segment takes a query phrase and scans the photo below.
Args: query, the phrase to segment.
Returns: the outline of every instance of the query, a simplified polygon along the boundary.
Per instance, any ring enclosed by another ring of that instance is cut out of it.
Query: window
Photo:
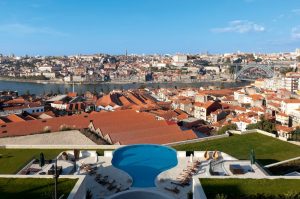
[[[35,113],[35,110],[32,110],[32,113]]]

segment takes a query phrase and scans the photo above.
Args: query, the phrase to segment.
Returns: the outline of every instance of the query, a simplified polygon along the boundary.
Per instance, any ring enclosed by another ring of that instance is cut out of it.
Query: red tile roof
[[[77,96],[77,92],[68,92],[67,96],[73,98]]]
[[[97,100],[96,105],[99,106],[105,107],[109,105],[111,106],[115,106],[116,104],[112,101],[110,93],[109,95],[106,95]]]
[[[286,102],[284,103],[300,103],[300,99],[286,99],[282,101]]]
[[[12,122],[20,122],[25,121],[25,120],[14,114],[12,114],[6,117],[6,118],[10,120]],[[15,125],[17,125],[16,123]]]
[[[5,122],[4,121],[0,119],[0,125],[7,123]]]
[[[103,134],[107,135],[112,139],[113,143],[129,144],[134,143],[155,143],[160,144],[197,138],[196,134],[192,131],[183,131],[176,125],[169,125],[164,121],[158,121],[151,113],[138,113],[132,110],[122,110],[124,111],[106,112],[100,112],[89,114],[84,114],[68,116],[39,120],[34,120],[19,122],[17,126],[13,123],[7,123],[4,127],[0,127],[0,137],[29,135],[32,134],[44,133],[49,131],[54,132],[60,131],[63,126],[70,127],[76,129],[82,129],[87,128],[91,121],[97,130],[98,127]]]
[[[276,130],[279,131],[283,132],[284,133],[289,133],[294,130],[294,128],[280,125],[276,125]]]

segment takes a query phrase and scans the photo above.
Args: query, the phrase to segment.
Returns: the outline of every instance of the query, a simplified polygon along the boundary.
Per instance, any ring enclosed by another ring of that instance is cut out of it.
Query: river
[[[206,81],[202,81],[204,82],[186,83],[175,82],[169,83],[127,83],[123,84],[105,83],[89,85],[83,84],[75,84],[74,86],[75,92],[82,93],[86,91],[108,92],[114,89],[124,89],[126,90],[131,89],[135,89],[139,88],[143,86],[150,88],[172,88],[197,87],[195,88],[210,86],[221,86],[225,88],[238,87],[249,85],[249,82],[226,82]],[[72,91],[72,85],[68,84],[49,84],[51,83],[46,84],[36,83],[22,82],[8,81],[0,80],[0,91],[9,90],[18,91],[20,95],[28,92],[32,94],[36,94],[38,95],[46,93],[57,93],[59,92],[64,93],[67,91]]]

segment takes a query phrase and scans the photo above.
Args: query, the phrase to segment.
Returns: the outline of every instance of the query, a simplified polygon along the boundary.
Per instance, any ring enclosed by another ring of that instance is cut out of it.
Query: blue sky
[[[126,48],[129,53],[145,54],[156,53],[199,53],[208,51],[212,53],[218,53],[242,51],[247,52],[272,52],[293,51],[300,46],[300,0],[84,0],[0,0],[0,53],[7,54],[13,53],[19,55],[60,55],[102,53],[123,54]]]

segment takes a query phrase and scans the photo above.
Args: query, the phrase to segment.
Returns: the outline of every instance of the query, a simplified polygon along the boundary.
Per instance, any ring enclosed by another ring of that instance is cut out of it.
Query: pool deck
[[[193,162],[199,161],[200,165],[196,167],[195,173],[191,177],[189,181],[190,184],[185,186],[173,184],[174,183],[180,184],[180,179],[182,173],[188,173],[188,171],[184,171],[190,166],[191,168],[193,164],[191,161],[190,157],[178,157],[178,165],[168,170],[163,172],[157,177],[156,181],[156,185],[159,190],[170,195],[176,199],[185,198],[187,197],[188,192],[192,190],[192,178],[207,178],[214,177],[209,170],[211,159],[207,161],[204,157],[204,152],[198,152],[197,156],[193,157]],[[241,165],[245,172],[246,173],[238,176],[242,176],[244,178],[262,178],[266,177],[265,173],[264,173],[255,165],[250,166],[250,161],[244,161],[238,160],[229,155],[224,153],[220,153],[220,157],[216,162],[217,167],[212,170],[217,170],[220,176],[224,175],[231,176],[237,176],[230,172],[229,166],[232,164],[236,164]],[[173,189],[176,187],[179,191],[179,194],[165,189],[166,187]]]
[[[101,174],[103,176],[108,176],[108,181],[111,182],[115,181],[115,184],[121,188],[123,190],[129,189],[132,183],[132,180],[130,176],[126,173],[112,166],[110,157],[107,157],[99,156],[98,163],[99,166],[97,168],[96,174],[92,175],[87,175],[86,178],[86,184],[88,188],[93,194],[93,198],[105,198],[114,194],[118,192],[117,191],[116,189],[111,190],[110,192],[109,188],[108,190],[109,184],[105,185],[102,185],[97,182],[96,183],[95,177],[96,179],[97,174]],[[85,174],[85,172],[83,172],[79,174]]]
[[[224,153],[220,153],[220,158],[217,160],[204,160],[204,152],[197,151],[199,152],[194,152],[195,156],[193,158],[185,156],[185,152],[177,152],[178,165],[159,174],[156,179],[155,182],[156,187],[142,188],[140,189],[147,189],[162,192],[176,199],[186,198],[188,193],[192,190],[192,178],[209,178],[214,177],[209,170],[211,161],[213,165],[213,171],[220,176],[236,176],[230,172],[229,166],[232,164],[237,164],[241,166],[246,173],[237,176],[245,178],[263,178],[266,176],[264,172],[259,169],[256,165],[251,166],[249,161],[244,161],[238,160]],[[109,197],[120,191],[131,189],[139,189],[137,188],[132,188],[132,179],[128,173],[114,167],[111,162],[112,160],[112,151],[105,151],[104,156],[97,156],[95,151],[84,151],[77,163],[77,169],[75,173],[72,170],[74,166],[71,161],[63,160],[61,154],[58,157],[58,166],[62,166],[63,170],[62,169],[63,174],[67,174],[82,175],[86,175],[85,182],[87,189],[91,191],[93,195],[93,198],[102,199]],[[182,175],[191,173],[188,185],[183,186],[178,178],[183,178]],[[39,175],[40,172],[47,172],[54,163],[45,165],[36,175]],[[196,166],[193,174],[187,170],[197,161],[201,162]],[[106,184],[99,183],[99,179],[103,179],[106,178]],[[67,151],[67,152],[71,159],[74,151]],[[36,164],[34,164],[30,167],[38,169],[40,167]],[[115,185],[115,188],[109,190],[110,184]],[[166,190],[165,188],[173,189],[176,188],[176,191]],[[89,169],[84,168],[87,164]]]

